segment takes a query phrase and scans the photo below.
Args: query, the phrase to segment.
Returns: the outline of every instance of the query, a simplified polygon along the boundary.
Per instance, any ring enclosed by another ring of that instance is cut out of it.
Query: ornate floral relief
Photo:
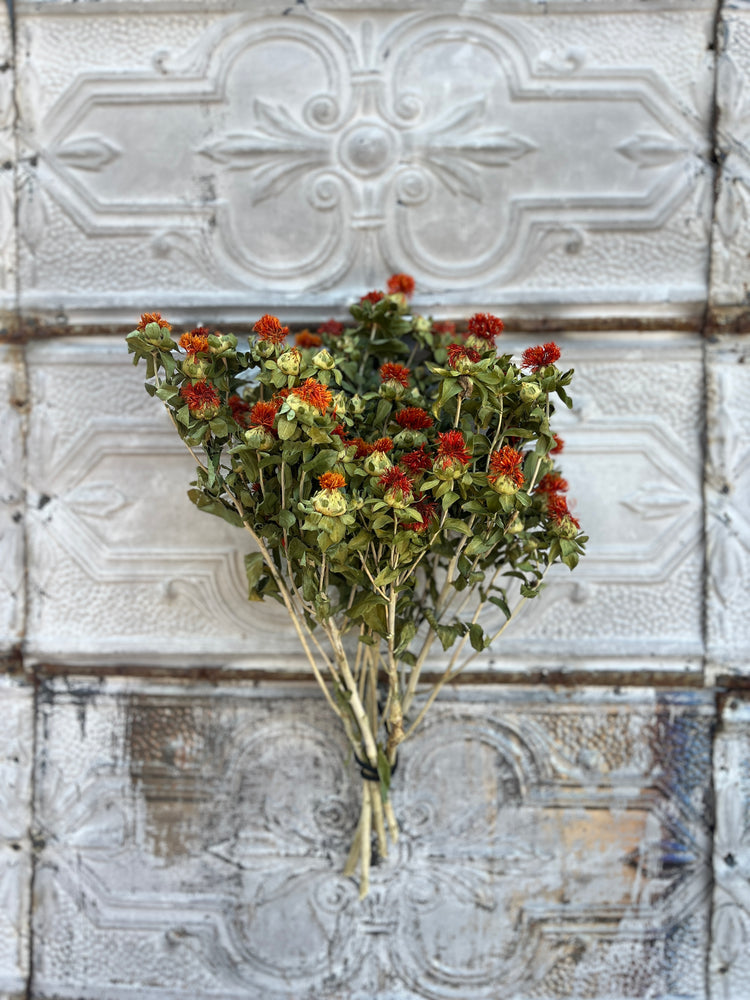
[[[91,236],[124,233],[153,241],[157,253],[216,259],[212,278],[220,287],[272,287],[286,292],[320,291],[335,284],[367,285],[395,268],[414,271],[424,291],[506,282],[533,269],[547,253],[578,253],[589,233],[626,226],[647,231],[661,226],[694,192],[696,178],[706,172],[704,124],[652,70],[598,68],[591,53],[537,51],[534,34],[517,19],[404,13],[387,21],[363,18],[347,29],[335,16],[318,12],[274,21],[236,14],[211,27],[189,53],[160,55],[152,74],[92,73],[80,76],[34,124],[36,101],[25,119],[24,134],[29,154],[41,158],[36,174],[44,190]],[[589,117],[598,106],[616,103],[622,114],[608,116],[605,133],[586,149]],[[44,203],[28,181],[25,198],[31,242]],[[295,80],[285,79],[285,102],[278,100],[279,65],[294,64]],[[449,107],[442,96],[446,65],[451,69],[452,91]],[[564,134],[557,135],[550,116],[568,122]]]
[[[513,697],[513,704],[445,705],[400,762],[395,803],[403,832],[394,856],[375,865],[370,896],[360,904],[354,883],[339,876],[356,814],[352,769],[325,733],[324,705],[296,698],[294,712],[270,691],[249,700],[239,688],[228,699],[135,691],[66,693],[49,689],[44,713],[46,766],[40,791],[40,818],[46,842],[39,873],[38,950],[38,990],[105,990],[123,976],[147,997],[167,984],[200,992],[201,981],[231,997],[372,996],[373,983],[400,996],[447,1000],[535,997],[544,982],[547,997],[621,995],[634,981],[641,995],[704,996],[681,978],[680,962],[699,963],[707,909],[709,835],[695,796],[704,786],[709,757],[709,720],[702,708],[672,703],[662,711],[634,704],[617,708],[630,742],[607,747],[606,706],[566,709],[566,747],[551,736],[549,706]],[[131,957],[156,953],[162,965],[146,979]],[[684,726],[691,734],[690,765],[681,771],[668,760],[688,760],[680,746]],[[679,962],[670,958],[676,925],[687,931]],[[44,955],[61,948],[72,957],[50,970]],[[82,984],[79,954],[98,971]],[[589,733],[601,742],[601,766],[591,754]],[[60,913],[67,913],[67,944],[60,938]],[[652,756],[629,756],[646,742]]]

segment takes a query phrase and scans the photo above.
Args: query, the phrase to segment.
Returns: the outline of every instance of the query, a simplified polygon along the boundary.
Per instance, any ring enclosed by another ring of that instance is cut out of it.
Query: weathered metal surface
[[[25,607],[24,486],[26,403],[25,365],[22,347],[0,345],[0,567],[0,655],[9,655],[23,639]]]
[[[157,401],[148,398],[121,342],[87,339],[28,346],[32,407],[29,443],[29,620],[26,650],[39,659],[61,662],[151,662],[157,652],[163,664],[247,662],[250,666],[298,669],[302,661],[295,635],[281,607],[247,603],[242,559],[243,533],[195,510],[185,497],[193,465]],[[560,415],[559,427],[566,441],[563,465],[580,518],[591,536],[589,553],[572,578],[567,569],[553,575],[548,589],[480,664],[517,672],[520,660],[530,669],[579,670],[615,655],[623,657],[617,669],[629,670],[628,656],[650,658],[646,669],[693,673],[702,650],[701,344],[691,335],[646,335],[615,340],[591,334],[562,338],[563,362],[577,368],[574,412]],[[508,350],[526,342],[508,339]]]
[[[31,782],[33,755],[33,693],[31,688],[0,675],[0,703],[2,707],[2,722],[0,726],[0,998],[15,1000],[25,995],[29,964],[29,921],[31,869],[30,830]]]
[[[16,273],[15,179],[16,150],[15,145],[14,60],[11,28],[7,4],[0,5],[0,329],[9,327],[17,304]]]
[[[717,103],[717,157],[720,165],[713,225],[711,282],[710,295],[715,305],[743,305],[746,310],[750,301],[750,234],[747,223],[750,200],[750,11],[745,3],[726,3],[722,9],[718,36],[720,47],[718,56],[716,97]]]
[[[750,336],[717,338],[707,349],[708,439],[706,481],[707,583],[707,641],[712,675],[747,674],[750,655],[750,617],[747,609],[750,590],[750,413]]]
[[[520,998],[703,997],[710,896],[711,823],[709,802],[712,702],[704,694],[578,690],[573,696],[534,689],[479,689],[442,699],[419,737],[403,747],[393,798],[403,831],[396,854],[375,867],[371,896],[360,904],[354,882],[340,876],[355,818],[357,776],[320,697],[308,688],[161,686],[140,683],[73,681],[46,684],[41,698],[36,819],[43,842],[35,876],[33,996],[91,998],[204,996],[278,998]]]
[[[714,8],[713,3],[591,4],[339,4],[198,5],[178,1],[135,4],[16,3],[21,149],[21,302],[24,313],[49,320],[126,322],[135,304],[206,318],[246,318],[249,308],[274,304],[302,317],[323,316],[397,269],[417,277],[418,303],[453,307],[513,304],[519,315],[602,315],[638,307],[641,316],[701,316],[706,293],[713,178],[711,138]]]
[[[714,748],[714,782],[716,801],[716,822],[713,865],[715,882],[712,919],[712,945],[710,969],[711,1000],[746,1000],[750,978],[750,828],[750,695],[746,692],[732,691],[725,698]]]

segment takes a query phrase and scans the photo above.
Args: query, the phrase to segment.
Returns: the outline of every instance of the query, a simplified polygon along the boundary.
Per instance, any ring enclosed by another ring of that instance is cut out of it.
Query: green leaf
[[[473,533],[472,531],[464,521],[456,518],[446,518],[444,525],[444,527],[458,532],[466,536],[471,537]]]
[[[296,421],[287,419],[286,417],[279,417],[276,427],[279,439],[283,441],[288,440],[294,436],[297,430]]]
[[[227,506],[220,499],[208,496],[199,489],[191,489],[186,492],[189,498],[199,509],[220,517],[232,525],[241,527],[243,522],[240,516],[235,509]]]
[[[469,632],[470,641],[473,649],[480,652],[485,648],[485,642],[484,633],[481,625],[475,623],[470,625]]]
[[[177,421],[182,424],[186,427],[188,427],[190,423],[190,415],[189,408],[187,404],[186,404],[178,410],[175,415]]]
[[[505,615],[507,620],[511,617],[511,613],[506,601],[501,598],[494,596],[489,597],[489,602],[501,609]]]
[[[296,523],[296,518],[292,511],[288,510],[281,510],[277,517],[278,522],[282,528],[289,529],[293,527]]]
[[[248,599],[252,601],[262,600],[262,596],[257,592],[257,587],[263,572],[264,564],[263,556],[258,552],[245,554],[244,560],[246,573],[248,584]]]

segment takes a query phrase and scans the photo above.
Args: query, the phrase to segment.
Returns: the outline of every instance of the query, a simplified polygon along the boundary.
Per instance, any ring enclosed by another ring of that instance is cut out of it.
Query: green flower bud
[[[381,384],[379,388],[379,393],[381,397],[388,400],[397,401],[402,399],[406,392],[406,388],[400,382],[391,379]]]
[[[376,451],[366,457],[364,461],[364,469],[369,475],[380,477],[383,473],[392,468],[392,462],[386,453],[382,452]]]
[[[460,459],[443,455],[439,455],[435,460],[433,467],[433,474],[438,478],[444,481],[451,481],[459,478],[464,472],[464,465]]]
[[[286,350],[277,358],[277,363],[278,367],[284,374],[294,376],[298,375],[301,367],[301,355],[298,349],[293,347]]]
[[[401,292],[397,292],[385,296],[385,300],[394,304],[401,315],[407,312],[409,308],[409,304],[407,296]]]
[[[237,338],[232,334],[218,334],[208,336],[209,352],[216,356],[222,356],[234,352],[237,346]]]
[[[572,539],[576,537],[579,530],[570,517],[566,515],[559,523],[553,523],[550,528],[551,532],[559,537],[567,539]]]
[[[502,475],[493,476],[488,480],[491,488],[497,493],[501,495],[513,495],[517,493],[520,487],[514,481],[511,477]]]
[[[350,398],[349,404],[351,408],[351,412],[356,415],[359,415],[363,413],[366,405],[359,395],[356,394]]]
[[[254,426],[245,431],[244,438],[248,446],[256,450],[263,451],[269,451],[273,448],[275,441],[273,434],[266,428],[261,426]]]
[[[383,496],[383,500],[391,507],[397,509],[404,509],[408,507],[412,501],[413,497],[411,492],[407,493],[397,487],[393,487],[386,490]]]
[[[417,332],[425,334],[430,332],[432,327],[432,321],[427,317],[419,315],[415,317],[414,323],[414,327]]]
[[[276,349],[274,344],[265,340],[258,340],[256,343],[251,340],[249,343],[254,354],[262,359],[267,359],[272,358],[275,354]]]
[[[312,498],[313,507],[319,513],[331,517],[338,517],[346,513],[348,505],[347,500],[345,496],[339,488],[333,489],[323,489],[314,494]]]
[[[196,355],[189,355],[181,364],[181,371],[191,379],[202,379],[206,376],[209,366],[207,359],[198,359]]]
[[[393,440],[395,447],[402,449],[411,449],[416,448],[427,442],[427,437],[422,432],[408,429],[404,429],[396,434]]]
[[[321,349],[312,359],[312,364],[318,368],[324,370],[332,370],[337,365],[333,357],[327,349]]]
[[[525,382],[521,384],[520,393],[520,398],[525,403],[530,403],[537,399],[542,392],[541,387],[535,382]]]

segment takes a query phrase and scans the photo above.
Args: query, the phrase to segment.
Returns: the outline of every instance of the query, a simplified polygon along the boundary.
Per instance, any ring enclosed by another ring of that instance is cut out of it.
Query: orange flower
[[[344,487],[346,483],[345,477],[341,474],[333,472],[326,472],[319,477],[319,484],[322,489],[336,489]]]
[[[229,396],[228,402],[233,418],[237,424],[243,427],[247,427],[248,415],[250,411],[250,406],[238,395]]]
[[[380,291],[375,290],[370,292],[360,298],[361,303],[366,301],[372,303],[370,304],[375,304],[380,301],[384,298],[384,294]]]
[[[448,334],[452,336],[456,333],[456,323],[452,321],[434,321],[432,327],[433,332],[439,334]]]
[[[383,473],[379,479],[379,483],[387,490],[395,490],[401,492],[406,499],[412,495],[413,481],[402,470],[397,467],[392,467]]]
[[[569,512],[567,499],[563,496],[559,494],[552,494],[548,496],[547,507],[547,512],[552,520],[560,525],[568,517],[571,522],[576,528],[580,528],[580,522]]]
[[[414,450],[403,455],[400,461],[412,475],[416,475],[421,472],[426,471],[432,468],[433,458],[424,451],[425,446],[421,444],[420,448]]]
[[[395,416],[395,421],[403,428],[413,430],[420,430],[428,428],[433,425],[433,419],[422,408],[411,406],[400,410]]]
[[[193,385],[185,384],[180,390],[180,394],[186,401],[190,412],[202,419],[209,419],[217,414],[220,404],[220,399],[214,387],[203,379]]]
[[[402,365],[395,363],[385,363],[380,369],[380,375],[382,382],[394,381],[407,388],[409,383],[410,369]]]
[[[357,450],[354,457],[358,459],[366,457],[372,453],[374,449],[373,446],[364,441],[361,437],[352,439],[349,443],[351,445],[356,445]]]
[[[558,475],[550,473],[544,476],[536,486],[536,491],[544,493],[553,493],[564,492],[568,490],[568,482],[563,478]]]
[[[481,359],[481,355],[475,349],[456,344],[450,344],[447,346],[448,362],[451,367],[455,368],[460,359],[466,359],[472,363],[478,363]]]
[[[319,326],[316,333],[332,336],[339,336],[344,333],[345,328],[344,324],[332,318]]]
[[[249,421],[251,426],[261,426],[273,432],[275,419],[281,404],[281,400],[272,400],[268,402],[264,401],[259,401],[253,406],[249,416]]]
[[[455,430],[442,433],[438,433],[439,444],[438,445],[438,456],[448,459],[457,459],[463,464],[468,464],[471,460],[471,455],[467,452],[465,442],[462,432]]]
[[[146,326],[152,323],[157,323],[159,327],[168,331],[171,331],[172,325],[162,318],[160,313],[156,312],[151,314],[147,313],[142,314],[137,328],[140,332],[144,332]]]
[[[562,452],[564,448],[564,439],[557,434],[553,434],[553,438],[555,442],[555,446],[550,450],[549,454],[558,454]]]
[[[493,452],[490,458],[490,467],[491,471],[488,476],[489,482],[496,482],[498,478],[503,477],[510,479],[515,486],[519,487],[525,482],[521,467],[524,457],[522,453],[506,445],[498,451]]]
[[[397,273],[392,275],[387,282],[388,293],[392,294],[401,293],[408,297],[413,293],[415,286],[414,278],[409,275],[402,273]]]
[[[332,401],[332,394],[329,389],[313,378],[309,378],[303,384],[292,389],[291,393],[297,396],[302,400],[314,406],[323,413],[325,412]]]
[[[269,314],[264,314],[255,324],[253,328],[254,332],[257,333],[260,339],[266,341],[276,344],[282,343],[289,332],[289,328],[282,326],[278,318]]]
[[[295,343],[298,348],[310,348],[322,346],[323,342],[321,338],[315,334],[313,334],[308,330],[303,330],[295,336]]]
[[[560,350],[554,342],[548,342],[543,345],[529,348],[524,351],[522,357],[521,367],[529,370],[534,373],[549,365],[553,365],[560,357]]]
[[[429,530],[431,523],[437,520],[437,504],[429,500],[421,498],[412,506],[421,514],[422,522],[414,522],[403,525],[405,529],[421,533]]]
[[[493,346],[496,337],[500,335],[504,328],[503,322],[498,318],[491,314],[487,314],[477,313],[469,319],[467,326],[467,330],[468,334],[487,341]]]
[[[394,445],[393,440],[389,437],[383,437],[376,440],[371,446],[371,453],[374,452],[388,453],[393,449]]]
[[[185,333],[180,337],[179,346],[185,350],[188,355],[195,355],[199,353],[207,353],[209,349],[208,340],[207,338],[209,333],[208,328],[200,327]]]

